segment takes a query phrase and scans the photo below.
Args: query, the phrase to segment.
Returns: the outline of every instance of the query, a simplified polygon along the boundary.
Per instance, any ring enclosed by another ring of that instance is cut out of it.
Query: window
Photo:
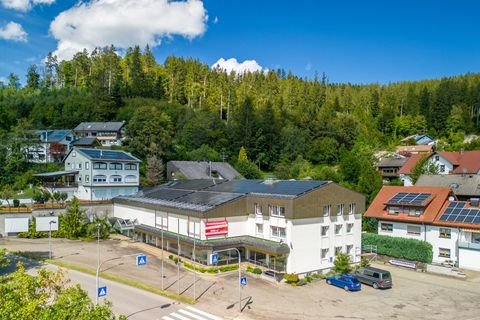
[[[66,165],[68,169],[69,167],[69,169],[72,168],[73,169],[70,162],[69,161]],[[29,154],[29,156],[30,156],[30,155]]]
[[[281,217],[285,217],[285,207],[277,206],[272,206],[271,208],[271,212],[270,212],[272,216]]]
[[[338,204],[337,207],[337,214],[338,216],[343,215],[344,209],[344,204]]]
[[[137,177],[134,175],[128,175],[126,176],[125,177],[125,182],[128,183],[137,183]]]
[[[353,230],[354,224],[352,223],[348,223],[347,222],[346,229],[347,234],[351,234]]]
[[[76,157],[76,151],[73,151],[72,153],[72,157]]]
[[[77,169],[82,169],[82,163],[77,163]]]
[[[322,226],[321,229],[321,236],[328,236],[329,226]]]
[[[335,226],[335,235],[340,235],[341,233],[342,227],[344,227],[340,224],[336,225]]]
[[[350,203],[349,206],[349,213],[347,214],[351,215],[355,214],[356,208],[356,204],[354,203]]]
[[[88,171],[89,167],[89,162],[85,162],[85,169],[87,169]]]
[[[479,244],[480,244],[480,234],[474,233],[472,233],[472,243]]]
[[[323,216],[325,217],[330,215],[331,214],[331,210],[332,206],[330,203],[329,205],[325,205],[323,208]]]
[[[257,204],[258,203],[254,203],[254,210],[255,214],[262,215],[262,206]]]
[[[323,249],[321,249],[321,259],[328,259],[328,257],[329,249],[327,248]]]
[[[447,228],[440,228],[439,233],[440,233],[439,237],[441,238],[445,238],[450,239],[451,237],[451,229]]]
[[[451,249],[443,248],[439,248],[439,257],[449,258],[451,257],[450,250]]]
[[[78,182],[81,182],[82,181],[82,177],[80,174],[78,177]]]
[[[122,182],[122,177],[118,175],[114,175],[110,176],[110,182]]]
[[[421,226],[407,225],[407,234],[414,235],[420,235],[421,233]]]
[[[342,246],[337,246],[339,247],[335,247],[335,256],[336,256],[341,253],[342,253]]]
[[[93,182],[95,182],[100,183],[105,182],[107,181],[107,177],[104,175],[96,175],[94,176],[93,177]]]
[[[127,163],[123,166],[125,166],[125,170],[137,170],[137,165],[135,164],[131,164]]]
[[[101,169],[106,170],[107,168],[107,164],[102,162],[97,162],[93,163],[93,169]]]
[[[112,170],[122,170],[122,164],[120,163],[110,163],[109,169]]]
[[[89,181],[89,175],[86,175],[85,178],[85,182],[88,183]]]
[[[263,224],[256,224],[256,234],[263,234]]]
[[[346,253],[347,255],[351,255],[353,250],[353,245],[351,244],[352,245],[347,245],[346,248]]]
[[[441,173],[445,172],[445,165],[440,165],[439,172],[443,172]]]
[[[439,161],[439,156],[437,154],[435,157],[435,161]]]
[[[387,223],[381,223],[381,229],[382,231],[391,232],[393,231],[393,224]]]
[[[277,227],[272,226],[271,229],[271,233],[272,237],[285,238],[286,238],[286,232],[285,228]]]

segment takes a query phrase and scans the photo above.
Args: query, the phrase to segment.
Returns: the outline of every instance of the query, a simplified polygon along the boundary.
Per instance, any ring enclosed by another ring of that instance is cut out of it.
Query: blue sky
[[[4,79],[11,71],[23,78],[29,65],[33,63],[39,64],[50,50],[66,57],[78,47],[109,42],[122,46],[150,43],[159,62],[172,55],[197,58],[211,66],[220,59],[236,58],[239,66],[244,60],[255,60],[257,68],[270,69],[282,68],[303,77],[312,77],[315,71],[325,72],[331,82],[369,83],[374,82],[386,83],[395,81],[427,79],[480,71],[479,1],[417,1],[313,1],[191,0],[186,4],[191,10],[172,6],[164,0],[106,0],[84,1],[84,8],[73,8],[78,1],[66,0],[0,0],[0,39],[0,73]],[[128,9],[116,11],[103,6],[106,2],[113,3],[132,4]],[[10,22],[20,25],[25,35],[17,34],[16,40],[9,36],[15,29],[6,29]],[[58,20],[51,32],[50,25],[63,11],[62,18]],[[18,9],[20,4],[30,3],[29,8]],[[11,8],[14,1],[18,1],[16,8]]]

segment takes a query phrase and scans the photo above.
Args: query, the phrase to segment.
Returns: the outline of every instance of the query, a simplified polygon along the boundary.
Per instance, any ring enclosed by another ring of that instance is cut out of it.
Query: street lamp
[[[242,299],[242,295],[241,278],[241,257],[240,252],[238,248],[228,248],[226,249],[225,249],[213,251],[213,254],[227,251],[236,250],[238,254],[238,262],[239,264],[238,271],[239,280],[238,278],[239,294],[239,308],[241,313],[242,311],[241,303]]]
[[[52,251],[51,238],[52,224],[56,224],[56,221],[55,220],[51,220],[50,222],[49,220],[49,258],[51,261],[52,257]]]
[[[96,224],[97,234],[97,266],[96,285],[96,291],[97,289],[96,298],[96,302],[98,305],[98,293],[99,281],[98,277],[100,266],[100,251],[99,246],[100,234],[100,230],[101,224],[99,223]]]

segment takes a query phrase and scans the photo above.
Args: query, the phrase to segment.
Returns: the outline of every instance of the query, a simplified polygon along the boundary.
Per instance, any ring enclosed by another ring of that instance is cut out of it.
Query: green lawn
[[[13,198],[13,199],[28,198],[33,198],[34,188],[26,188],[23,193],[17,193]]]

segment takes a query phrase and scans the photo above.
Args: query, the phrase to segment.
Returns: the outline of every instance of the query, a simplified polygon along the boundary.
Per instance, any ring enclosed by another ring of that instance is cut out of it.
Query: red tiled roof
[[[454,195],[450,188],[442,187],[421,187],[413,186],[409,187],[399,186],[384,186],[377,195],[376,197],[365,213],[366,218],[367,217],[377,218],[383,220],[387,220],[403,222],[432,223],[443,210],[442,209],[448,200],[449,195]],[[432,200],[427,204],[423,214],[417,217],[412,217],[407,214],[401,214],[393,215],[388,213],[385,203],[399,192],[416,193],[428,193],[432,195],[429,199]]]
[[[412,173],[412,170],[421,158],[426,155],[419,154],[415,154],[410,157],[407,160],[404,164],[399,171],[399,174],[407,174],[407,175]]]
[[[469,173],[477,174],[480,169],[480,151],[464,151],[462,152],[436,152],[441,156],[454,165],[454,169],[452,173],[456,174]],[[464,173],[464,169],[466,170]]]

